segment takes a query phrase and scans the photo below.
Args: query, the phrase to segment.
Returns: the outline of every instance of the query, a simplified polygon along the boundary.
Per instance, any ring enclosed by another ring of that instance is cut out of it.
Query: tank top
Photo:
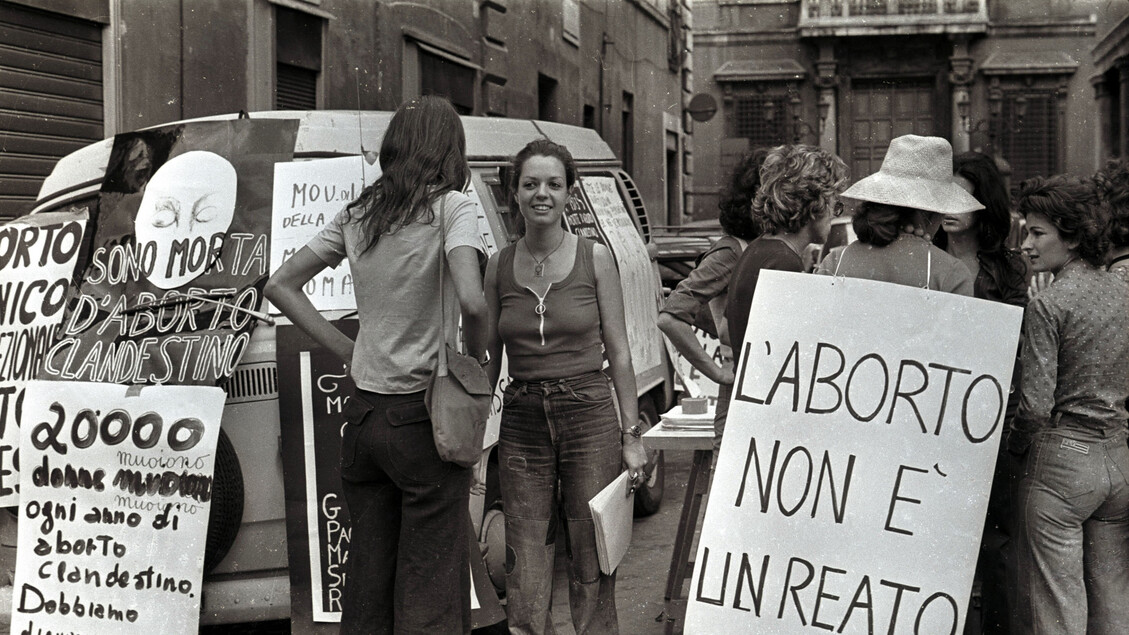
[[[500,251],[497,275],[497,288],[500,310],[497,330],[505,346],[510,376],[517,380],[530,381],[569,377],[602,369],[604,359],[593,256],[593,242],[578,235],[573,267],[563,280],[551,284],[543,297],[539,298],[531,289],[519,286],[514,276],[514,258],[517,242]]]

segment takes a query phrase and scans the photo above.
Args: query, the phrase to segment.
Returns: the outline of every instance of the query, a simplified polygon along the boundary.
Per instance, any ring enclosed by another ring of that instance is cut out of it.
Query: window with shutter
[[[322,65],[322,30],[324,21],[319,17],[276,5],[275,10],[276,47],[275,88],[275,108],[281,110],[312,110],[317,108],[318,80]]]
[[[30,211],[42,181],[50,172],[58,159],[104,137],[104,119],[102,69],[102,25],[0,1],[0,222]]]
[[[788,143],[787,135],[789,114],[787,108],[788,101],[786,95],[771,95],[769,96],[759,96],[739,97],[735,99],[733,113],[734,137],[750,139],[750,147],[773,147]]]
[[[1059,137],[1059,128],[1056,107],[1057,98],[1052,90],[1004,91],[1001,107],[1001,114],[997,134],[1002,155],[1011,166],[1011,185],[1016,186],[1024,180],[1036,176],[1050,176],[1060,171],[1057,164]],[[1021,96],[1025,99],[1023,118],[1018,117],[1020,110],[1018,100]]]

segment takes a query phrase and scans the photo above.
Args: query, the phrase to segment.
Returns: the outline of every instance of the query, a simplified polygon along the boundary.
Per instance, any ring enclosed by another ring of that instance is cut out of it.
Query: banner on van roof
[[[245,350],[257,321],[268,271],[273,175],[275,162],[292,160],[298,120],[234,120],[185,123],[115,136],[101,191],[91,250],[77,294],[68,302],[59,340],[48,353],[42,375],[48,378],[116,383],[213,385],[231,375]]]

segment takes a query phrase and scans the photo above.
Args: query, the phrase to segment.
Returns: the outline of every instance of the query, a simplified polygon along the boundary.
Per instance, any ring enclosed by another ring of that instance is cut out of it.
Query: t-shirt
[[[702,306],[709,306],[717,297],[721,299],[723,312],[727,305],[727,294],[730,278],[742,252],[742,245],[737,239],[730,236],[724,236],[715,245],[705,252],[696,267],[678,284],[665,301],[662,312],[689,324],[694,324],[697,314]],[[731,343],[727,328],[719,330],[718,337],[722,344],[728,347]],[[711,320],[716,320],[718,316],[711,316]]]
[[[475,204],[463,193],[449,192],[432,206],[434,217],[430,223],[419,221],[385,234],[364,254],[359,253],[365,243],[358,223],[349,221],[348,211],[343,210],[306,245],[329,266],[336,267],[345,257],[349,260],[358,313],[359,331],[352,359],[352,376],[358,388],[382,394],[404,394],[424,390],[437,362],[438,348],[443,340],[441,323],[446,330],[447,342],[456,343],[460,307],[450,274],[445,275],[445,317],[440,321],[439,266],[439,222],[440,200],[445,202],[443,212],[445,248],[447,254],[460,245],[482,249]]]
[[[750,243],[742,254],[730,279],[726,315],[735,356],[740,356],[745,338],[745,332],[749,321],[751,305],[760,272],[764,269],[799,272],[803,272],[805,268],[802,257],[785,242],[773,236],[761,236]]]
[[[573,267],[563,280],[551,284],[542,299],[529,288],[519,286],[514,277],[514,258],[517,242],[503,249],[499,254],[497,276],[499,310],[498,333],[505,346],[509,373],[515,380],[530,381],[571,377],[602,369],[604,353],[593,257],[593,242],[578,235]]]

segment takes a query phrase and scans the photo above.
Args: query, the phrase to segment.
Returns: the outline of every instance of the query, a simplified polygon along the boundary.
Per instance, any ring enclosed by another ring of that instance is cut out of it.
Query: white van
[[[286,520],[278,404],[275,328],[261,323],[254,331],[250,346],[228,383],[219,455],[205,566],[202,624],[237,623],[289,618],[291,614]],[[640,425],[647,430],[673,402],[672,369],[656,325],[662,294],[658,271],[644,244],[650,241],[649,223],[639,193],[607,144],[592,130],[558,123],[493,118],[463,117],[473,184],[497,249],[515,240],[513,217],[504,194],[505,172],[509,159],[530,140],[544,137],[567,146],[574,156],[595,217],[572,218],[570,230],[610,241],[613,233],[632,226],[640,238],[614,244],[624,290],[638,390]],[[378,149],[391,113],[346,111],[284,111],[251,113],[250,118],[299,119],[294,161],[353,156]],[[107,138],[62,158],[42,185],[33,213],[85,205],[95,210],[113,141]],[[492,462],[486,497],[472,500],[472,513],[481,542],[488,543],[487,572],[500,589],[503,583],[504,536],[495,466]],[[662,500],[663,474],[661,453],[655,453],[655,467],[648,485],[636,494],[636,515],[654,513]],[[235,114],[178,122],[190,126],[195,122],[237,118]]]

